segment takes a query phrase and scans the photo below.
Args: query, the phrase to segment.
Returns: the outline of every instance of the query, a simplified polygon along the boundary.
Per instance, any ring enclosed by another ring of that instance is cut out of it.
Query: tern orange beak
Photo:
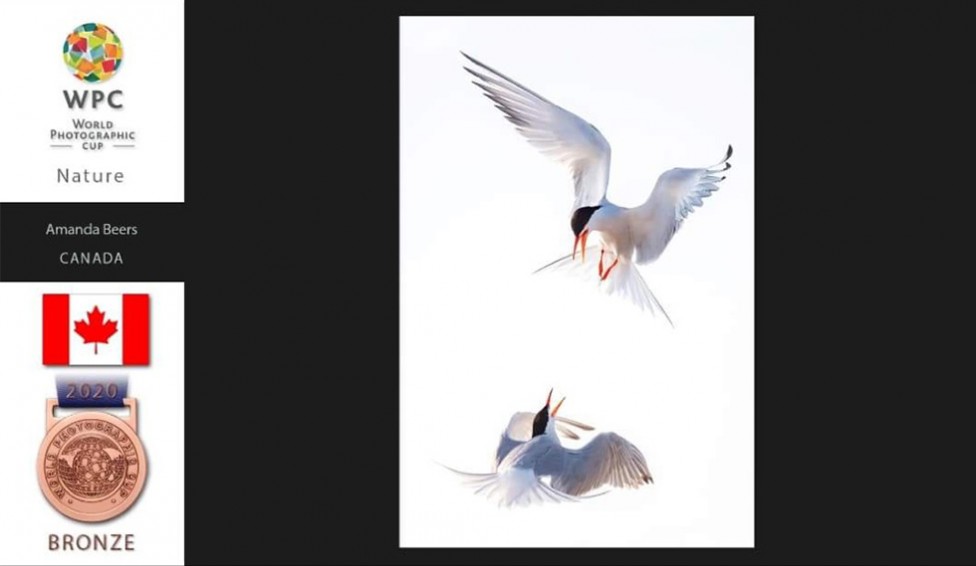
[[[546,400],[545,406],[549,406],[550,404],[551,399],[551,395],[553,391],[553,388],[551,388],[549,393],[547,397],[547,402]]]
[[[574,244],[572,259],[575,260],[575,258],[577,247],[581,247],[582,260],[585,264],[585,252],[587,239],[589,231],[588,229],[584,229],[578,236],[577,234]]]
[[[563,397],[557,404],[553,410],[552,411],[550,416],[555,417],[558,411],[562,405],[565,400],[566,397]]]

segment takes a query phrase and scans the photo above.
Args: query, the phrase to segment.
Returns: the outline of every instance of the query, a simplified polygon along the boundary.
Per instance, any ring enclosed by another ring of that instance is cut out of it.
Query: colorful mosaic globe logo
[[[65,41],[63,48],[63,58],[71,73],[80,80],[91,83],[96,83],[108,80],[117,73],[121,65],[123,57],[123,51],[121,41],[112,29],[103,24],[93,23],[86,23],[75,28]]]

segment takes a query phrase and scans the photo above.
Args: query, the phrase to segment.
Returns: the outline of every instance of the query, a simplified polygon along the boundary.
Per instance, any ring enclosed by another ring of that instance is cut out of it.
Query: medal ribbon
[[[127,376],[56,376],[56,384],[59,407],[123,407],[123,400],[127,394]]]

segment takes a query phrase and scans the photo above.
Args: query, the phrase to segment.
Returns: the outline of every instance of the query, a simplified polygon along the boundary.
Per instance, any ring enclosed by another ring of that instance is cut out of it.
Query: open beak
[[[552,411],[550,416],[555,417],[558,411],[565,400],[564,396],[557,404],[553,410]]]
[[[547,397],[547,402],[546,400],[545,406],[549,406],[550,404],[551,399],[551,395],[553,391],[553,388],[551,388],[549,393]]]
[[[572,259],[575,260],[575,258],[577,247],[581,247],[582,260],[585,264],[585,252],[587,239],[589,231],[588,229],[585,229],[578,234],[574,242],[573,254]]]

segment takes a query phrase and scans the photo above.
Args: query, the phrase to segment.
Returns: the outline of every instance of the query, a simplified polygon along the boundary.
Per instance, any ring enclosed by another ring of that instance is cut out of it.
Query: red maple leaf
[[[90,343],[94,343],[96,356],[98,352],[97,347],[98,343],[108,344],[108,339],[117,332],[117,321],[105,320],[104,313],[100,311],[96,305],[92,311],[87,313],[88,321],[75,321],[75,332],[83,338],[85,344]]]

